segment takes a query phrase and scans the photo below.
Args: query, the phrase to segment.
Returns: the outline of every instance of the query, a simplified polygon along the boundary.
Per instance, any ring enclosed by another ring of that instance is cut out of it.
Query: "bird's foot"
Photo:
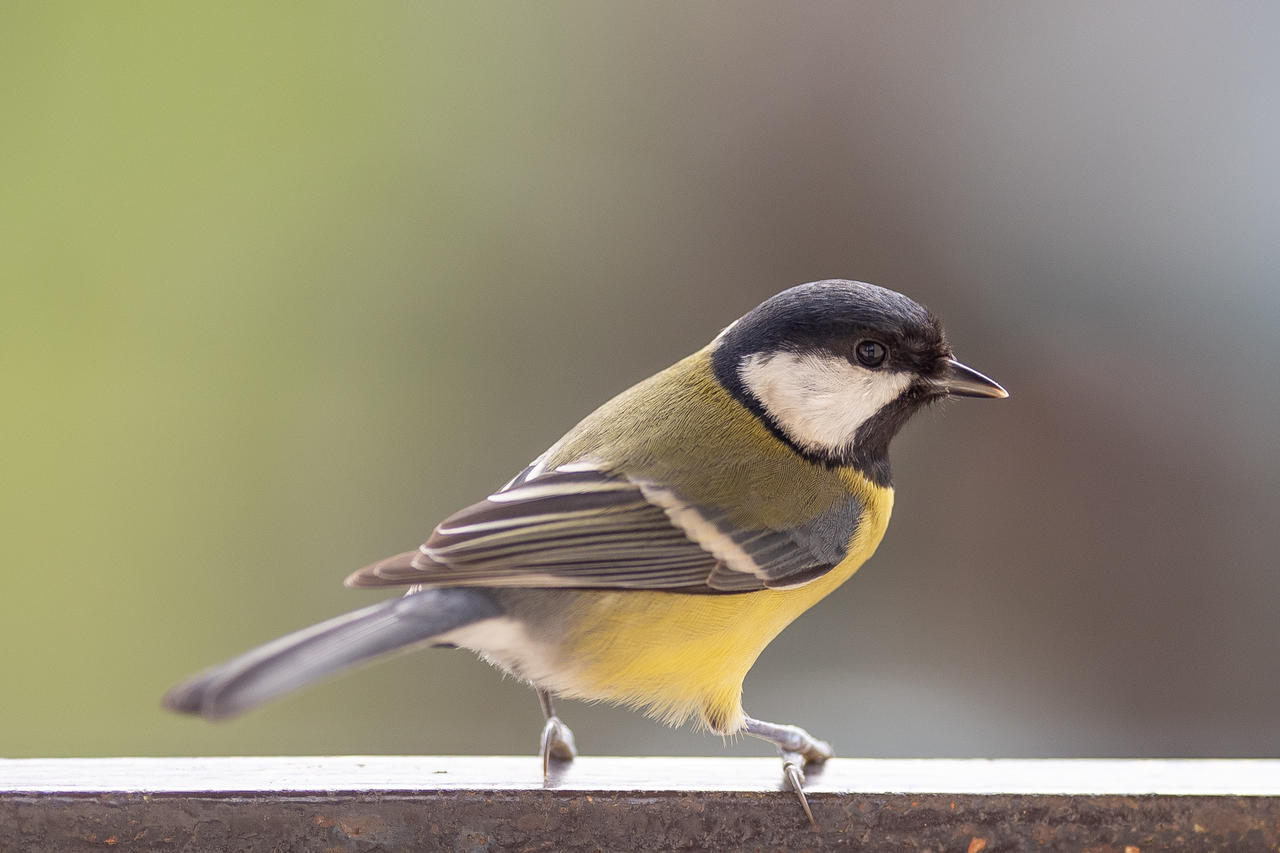
[[[746,723],[746,733],[776,744],[783,762],[783,775],[789,787],[795,792],[806,815],[814,828],[819,828],[802,788],[805,780],[804,767],[810,764],[821,764],[833,755],[832,747],[826,742],[816,739],[799,727],[774,724],[747,718]]]
[[[576,755],[576,749],[573,733],[556,715],[548,716],[541,735],[541,751],[542,765],[544,778],[548,775],[550,760],[567,762],[573,760]]]

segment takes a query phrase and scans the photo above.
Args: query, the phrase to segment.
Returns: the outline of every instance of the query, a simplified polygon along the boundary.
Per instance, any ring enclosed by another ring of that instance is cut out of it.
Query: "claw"
[[[814,829],[819,829],[803,790],[804,777],[803,767],[807,764],[821,764],[832,756],[832,748],[828,743],[815,739],[804,730],[795,726],[781,725],[746,717],[744,726],[746,733],[772,743],[777,747],[783,762],[784,777],[796,794],[805,813]]]
[[[786,778],[792,789],[796,794],[805,813],[814,829],[819,829],[810,807],[803,789],[804,775],[799,765],[790,759],[784,761],[783,770]]]
[[[576,753],[574,738],[570,729],[566,726],[555,716],[549,716],[542,731],[540,749],[544,779],[548,776],[550,759],[554,759],[558,761],[570,761],[575,757]]]

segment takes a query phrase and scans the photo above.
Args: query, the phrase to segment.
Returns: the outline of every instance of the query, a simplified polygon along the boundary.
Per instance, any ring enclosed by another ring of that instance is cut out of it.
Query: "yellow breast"
[[[697,595],[639,591],[582,591],[569,609],[560,650],[564,667],[557,691],[576,698],[608,701],[632,706],[674,725],[696,715],[714,732],[731,733],[742,728],[744,715],[741,703],[742,681],[766,645],[797,617],[845,581],[871,556],[883,537],[892,508],[893,489],[876,487],[851,469],[840,473],[852,491],[864,499],[864,511],[845,559],[825,575],[796,588],[721,595]]]

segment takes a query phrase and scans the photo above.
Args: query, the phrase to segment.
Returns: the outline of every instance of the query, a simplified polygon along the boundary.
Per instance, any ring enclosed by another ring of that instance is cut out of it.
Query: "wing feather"
[[[834,563],[813,553],[809,546],[784,531],[739,528],[728,523],[721,514],[690,505],[668,491],[576,464],[571,470],[542,471],[531,477],[522,474],[500,492],[447,518],[417,551],[396,555],[359,570],[346,580],[351,587],[414,584],[433,586],[477,586],[654,589],[685,592],[736,593],[807,582],[829,570]]]

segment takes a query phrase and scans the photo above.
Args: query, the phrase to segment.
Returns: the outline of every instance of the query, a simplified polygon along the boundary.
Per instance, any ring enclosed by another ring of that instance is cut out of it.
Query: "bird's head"
[[[889,483],[888,446],[893,437],[914,412],[928,403],[952,396],[1007,398],[1007,392],[995,382],[955,360],[940,323],[927,309],[905,296],[874,285],[846,280],[825,280],[796,286],[772,297],[725,329],[714,343],[712,361],[718,380],[777,436],[811,461],[832,465],[853,465],[879,484]]]

